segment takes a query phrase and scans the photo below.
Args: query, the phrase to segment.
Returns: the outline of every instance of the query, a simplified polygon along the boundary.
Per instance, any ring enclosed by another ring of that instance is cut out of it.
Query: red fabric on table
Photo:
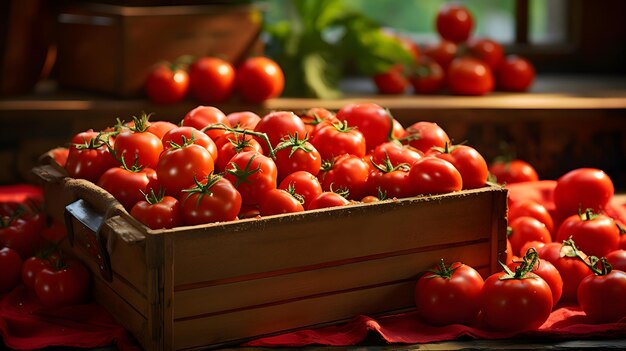
[[[33,293],[28,291],[25,286],[20,285],[12,291],[0,296],[0,333],[6,346],[18,350],[30,350],[53,346],[90,348],[101,347],[115,344],[119,350],[124,351],[141,350],[123,327],[100,305],[93,303],[83,304],[74,306],[51,308],[42,306]]]

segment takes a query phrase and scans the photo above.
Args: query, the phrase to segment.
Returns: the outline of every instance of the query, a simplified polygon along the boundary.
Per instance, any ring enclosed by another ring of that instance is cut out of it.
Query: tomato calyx
[[[287,192],[293,197],[302,205],[304,205],[305,201],[304,197],[296,192],[295,185],[292,183],[290,183],[285,191]]]
[[[8,228],[9,227],[26,212],[26,208],[22,205],[20,203],[13,211],[9,216],[0,216],[0,229]]]
[[[575,243],[571,236],[570,235],[569,239],[563,241],[563,242],[559,255],[560,257],[564,257],[577,258],[585,262],[585,258],[579,249],[577,248]]]
[[[284,137],[282,142],[278,144],[274,150],[275,153],[279,151],[287,148],[291,148],[289,155],[289,159],[297,150],[301,150],[307,153],[314,151],[312,149],[306,146],[306,144],[308,141],[308,135],[305,135],[303,139],[298,139],[298,132],[295,132],[293,136],[289,134],[285,139]]]
[[[185,135],[181,135],[181,138],[182,144],[179,144],[172,140],[168,140],[171,147],[171,149],[181,149],[189,146],[195,143],[195,137],[192,131],[191,136],[192,137],[188,139]]]
[[[133,126],[128,129],[136,133],[143,133],[147,131],[150,126],[149,119],[152,114],[153,113],[147,114],[144,111],[139,117],[133,116]]]
[[[195,176],[194,178],[195,186],[192,188],[184,189],[180,191],[187,194],[184,200],[185,201],[194,194],[199,194],[197,201],[197,206],[199,206],[203,197],[206,195],[211,195],[212,193],[211,188],[222,179],[222,176],[215,174],[211,172],[210,174],[206,176],[207,181],[206,184],[202,184]]]
[[[384,151],[385,157],[383,160],[383,164],[378,164],[374,161],[372,157],[370,157],[370,162],[374,168],[385,174],[395,171],[399,171],[408,172],[410,169],[410,165],[407,163],[401,163],[395,166],[392,163],[387,152],[388,151]]]
[[[376,198],[380,201],[386,200],[388,198],[387,193],[386,191],[382,190],[380,186],[378,186],[377,189],[377,193]]]
[[[448,141],[446,141],[443,148],[441,147],[434,146],[430,149],[439,152],[443,154],[450,154],[459,146],[465,144],[465,142],[460,143],[455,145],[453,145]]]
[[[335,189],[333,188],[333,184],[335,183],[331,183],[329,187],[329,191],[337,194],[347,199],[349,195],[349,189],[346,187],[342,187]]]
[[[207,126],[201,129],[202,132],[205,132],[209,130],[224,130],[228,132],[235,133],[243,134],[245,140],[245,135],[250,135],[255,136],[262,139],[267,145],[268,149],[268,156],[272,158],[272,159],[276,159],[275,150],[271,144],[270,140],[266,133],[261,132],[257,132],[246,129],[237,128],[233,128],[229,127],[222,123],[215,123]]]
[[[325,172],[331,171],[334,165],[334,159],[325,159],[327,160],[322,160],[321,164],[320,171]]]
[[[601,215],[598,213],[594,213],[594,211],[592,208],[588,208],[583,212],[579,207],[578,214],[578,215],[582,222],[589,221],[596,219],[596,218]]]
[[[237,133],[233,133],[234,138],[228,138],[229,143],[233,146],[236,153],[240,153],[243,150],[251,146],[249,139],[246,139],[244,133],[240,133],[236,132]]]
[[[520,265],[516,267],[514,273],[505,263],[499,262],[503,268],[506,273],[499,278],[501,280],[517,280],[531,278],[535,277],[534,275],[530,275],[533,269],[539,262],[539,257],[536,249],[531,247],[527,251],[521,261],[513,261],[516,263],[520,263]]]
[[[147,203],[151,205],[154,205],[162,202],[164,198],[165,194],[164,188],[161,187],[158,193],[155,193],[153,188],[150,188],[150,190],[148,193],[144,193],[141,189],[140,191],[144,196]]]
[[[599,258],[595,256],[588,256],[587,258],[589,262],[586,260],[582,260],[590,269],[596,276],[604,276],[609,274],[613,269],[612,265],[608,261],[606,257]]]
[[[247,183],[251,183],[248,178],[252,175],[256,173],[261,171],[261,164],[258,164],[257,168],[251,170],[251,165],[253,161],[257,154],[253,154],[249,159],[244,169],[242,169],[235,163],[231,162],[232,168],[226,169],[225,172],[229,173],[235,177],[235,187],[237,187],[243,182]]]
[[[345,133],[349,132],[357,128],[356,126],[349,126],[347,120],[343,120],[345,121],[339,121],[332,123],[332,125],[338,132]]]
[[[430,279],[438,277],[446,279],[451,279],[452,275],[460,266],[460,264],[453,268],[454,264],[454,263],[447,267],[446,266],[443,258],[441,258],[439,263],[438,264],[436,269],[431,269],[426,272],[434,273],[426,278],[430,278]]]
[[[103,132],[99,132],[97,135],[89,140],[86,140],[83,136],[83,143],[76,143],[70,144],[74,147],[79,150],[93,150],[98,149],[107,144],[105,140],[109,138],[112,135],[117,134],[117,132],[109,132],[107,133]]]
[[[623,227],[625,226],[622,226],[619,222],[615,221],[615,223],[619,230],[620,234],[621,235],[622,235],[626,234],[626,228]]]

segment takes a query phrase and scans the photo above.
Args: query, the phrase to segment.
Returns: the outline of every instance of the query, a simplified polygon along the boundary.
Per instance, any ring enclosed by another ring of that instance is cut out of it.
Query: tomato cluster
[[[189,65],[184,62],[187,57],[183,57],[173,64],[167,63],[160,63],[152,69],[146,80],[145,87],[146,94],[154,104],[170,104],[182,101],[189,95],[198,102],[204,104],[218,103],[228,101],[234,94],[238,94],[240,98],[249,103],[260,103],[266,100],[280,96],[284,87],[284,76],[281,67],[273,60],[262,56],[245,59],[237,68],[227,60],[217,57],[206,56],[194,59]]]
[[[414,57],[414,62],[409,65],[395,64],[387,71],[372,77],[379,92],[383,94],[405,94],[411,86],[415,94],[436,94],[446,89],[449,93],[457,95],[485,95],[496,89],[506,91],[526,91],[534,81],[535,71],[531,62],[521,56],[505,55],[502,45],[492,39],[471,37],[474,24],[473,16],[464,6],[457,4],[445,4],[438,12],[436,18],[436,30],[440,37],[439,41],[426,45],[421,49],[409,38],[397,36]]]
[[[128,123],[120,122],[113,127],[98,132],[91,130],[77,134],[70,145],[65,168],[70,176],[89,180],[111,193],[129,213],[150,228],[155,229],[228,221],[259,215],[264,216],[365,202],[450,192],[486,186],[488,170],[485,160],[475,149],[466,145],[453,145],[445,131],[433,122],[421,121],[405,128],[393,118],[387,109],[372,103],[351,103],[334,112],[321,108],[315,108],[297,113],[290,111],[273,111],[261,117],[249,111],[239,111],[227,115],[214,106],[199,106],[187,112],[178,125],[163,121],[153,121],[145,114]]]

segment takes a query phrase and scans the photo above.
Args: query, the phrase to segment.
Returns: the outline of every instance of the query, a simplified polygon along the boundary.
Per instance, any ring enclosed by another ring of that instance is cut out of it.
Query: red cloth
[[[119,350],[124,351],[141,350],[123,327],[101,306],[94,303],[58,308],[49,308],[42,306],[35,296],[27,290],[26,286],[20,285],[12,291],[0,296],[0,333],[6,346],[18,350],[30,350],[53,346],[90,348],[101,347],[115,344]]]

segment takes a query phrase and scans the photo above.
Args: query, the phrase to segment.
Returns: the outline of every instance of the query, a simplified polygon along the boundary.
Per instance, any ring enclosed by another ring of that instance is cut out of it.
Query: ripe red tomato
[[[439,63],[430,57],[422,56],[419,60],[418,64],[410,76],[409,80],[414,89],[414,94],[433,94],[439,92],[445,85],[445,72]]]
[[[76,305],[85,302],[89,296],[89,273],[86,267],[80,261],[69,259],[62,261],[58,261],[55,267],[47,268],[42,269],[35,277],[34,289],[37,297],[44,305],[54,307]]]
[[[366,141],[364,136],[359,130],[353,126],[349,125],[349,122],[345,121],[332,124],[327,124],[316,131],[311,141],[319,152],[323,160],[331,160],[336,157],[346,154],[350,154],[359,157],[365,156],[366,150]]]
[[[58,254],[54,256],[43,257],[37,256],[33,256],[25,260],[24,260],[21,271],[21,280],[30,290],[34,290],[35,283],[35,279],[37,274],[44,269],[52,269],[52,262],[58,261]]]
[[[554,223],[553,219],[548,211],[545,206],[537,202],[532,200],[525,201],[519,202],[509,206],[508,217],[508,221],[511,222],[517,218],[524,216],[532,217],[536,219],[545,224],[546,227],[551,234],[554,232]]]
[[[624,271],[626,271],[626,250],[620,249],[612,251],[605,256],[608,261],[614,269]]]
[[[231,127],[230,123],[223,112],[217,108],[212,106],[198,106],[187,113],[182,121],[182,126],[190,126],[204,132],[214,141],[218,139],[222,135],[226,133],[226,130],[222,129],[206,129],[204,128],[215,127],[219,128],[219,125],[223,125],[229,128]]]
[[[216,169],[220,172],[224,172],[233,156],[239,153],[249,151],[254,151],[263,154],[263,148],[256,139],[253,138],[251,134],[233,133],[223,135],[223,136],[218,139],[219,148],[218,152],[219,156],[215,165]]]
[[[266,57],[259,56],[246,59],[237,69],[236,74],[236,89],[243,100],[250,103],[260,103],[269,99],[279,97],[282,93],[284,86],[284,75],[280,66],[274,61]]]
[[[483,38],[474,38],[468,41],[468,50],[470,55],[479,59],[486,63],[494,72],[498,68],[504,57],[504,50],[502,46],[494,40]]]
[[[588,258],[585,254],[577,249],[573,241],[568,240],[562,243],[556,242],[547,244],[538,251],[539,257],[550,262],[556,267],[560,274],[563,281],[563,286],[561,300],[563,302],[577,302],[577,290],[580,283],[586,276],[592,274],[591,270],[582,260]]]
[[[432,157],[425,157],[420,160],[415,162],[412,166],[409,173],[409,181],[414,186],[413,195],[439,194],[452,192],[461,190],[463,186],[463,181],[460,173],[450,162],[443,159]]]
[[[349,154],[345,154],[335,158],[330,162],[325,161],[318,176],[323,189],[326,191],[349,191],[345,198],[352,199],[358,199],[362,198],[365,192],[369,173],[369,165],[360,157]]]
[[[532,273],[534,273],[546,281],[550,287],[552,293],[553,307],[556,306],[562,295],[563,285],[563,281],[559,272],[553,264],[546,260],[538,258],[536,262],[532,267]],[[533,257],[528,255],[537,255],[537,252],[535,248],[531,248],[530,251],[526,250],[519,256]],[[513,271],[522,264],[520,261],[514,261],[506,264]]]
[[[485,281],[476,270],[469,266],[458,262],[446,267],[442,259],[440,263],[435,269],[428,271],[418,279],[415,289],[415,302],[419,316],[430,325],[443,326],[453,324],[463,324],[468,325],[472,323],[478,314],[481,291]]]
[[[372,162],[379,164],[385,163],[387,159],[391,162],[391,165],[395,167],[404,164],[409,167],[418,160],[421,159],[423,154],[419,151],[411,146],[407,145],[402,145],[395,141],[389,141],[377,146],[370,154]]]
[[[183,190],[180,201],[183,222],[188,225],[196,225],[217,222],[222,222],[235,220],[242,207],[242,196],[232,183],[218,175],[210,175],[197,183],[195,186]]]
[[[403,164],[396,166],[392,165],[388,157],[382,163],[376,163],[370,158],[371,167],[366,186],[366,190],[369,195],[374,195],[380,193],[384,194],[388,198],[402,198],[409,197],[414,195],[414,186],[409,177],[409,172],[410,168],[408,164]]]
[[[488,65],[477,59],[470,57],[460,57],[453,60],[450,64],[447,70],[447,84],[448,88],[452,94],[461,95],[484,95],[493,91],[495,82],[492,70]]]
[[[338,207],[347,205],[351,202],[341,195],[337,193],[333,192],[326,191],[321,193],[316,197],[312,199],[307,208],[307,210],[312,210],[324,208]]]
[[[589,255],[600,257],[604,256],[613,251],[618,249],[620,238],[620,230],[613,219],[603,214],[594,214],[592,210],[588,210],[583,213],[570,216],[562,222],[557,231],[556,237],[556,241],[563,241],[572,238],[579,249]]]
[[[540,241],[533,240],[533,241],[526,242],[520,249],[520,253],[524,253],[531,249],[531,248],[537,250],[535,251],[540,251],[547,243]]]
[[[255,113],[250,111],[240,111],[238,112],[234,112],[227,115],[226,116],[232,127],[235,128],[250,130],[254,130],[258,122],[262,118]]]
[[[297,133],[301,136],[306,136],[306,128],[302,120],[292,112],[288,111],[274,111],[262,117],[255,127],[254,131],[260,133],[266,133],[272,148],[279,144],[285,136],[294,135]],[[255,137],[262,147],[266,155],[269,155],[271,148],[267,145],[267,141]]]
[[[450,64],[454,59],[457,55],[458,51],[458,46],[454,42],[446,40],[442,40],[436,43],[430,44],[425,47],[424,54],[429,57],[436,61],[441,67],[446,72]]]
[[[445,130],[435,123],[425,121],[421,121],[413,124],[406,129],[409,137],[408,141],[409,145],[419,150],[424,153],[430,151],[432,147],[439,147],[443,148],[448,143],[450,143],[450,139]]]
[[[150,122],[147,131],[155,135],[160,139],[162,139],[165,134],[169,131],[177,126],[176,124],[166,121],[152,121],[154,122]]]
[[[189,88],[191,95],[201,103],[214,103],[223,102],[229,99],[234,91],[235,81],[235,69],[228,61],[215,57],[200,57],[189,66]]]
[[[146,194],[145,199],[136,203],[132,208],[130,212],[132,216],[151,229],[167,229],[177,227],[182,225],[182,219],[179,201],[175,198],[171,196],[165,196],[161,193],[156,195],[152,189],[151,189],[149,194]]]
[[[95,137],[81,144],[74,144],[69,148],[68,157],[65,165],[65,169],[70,177],[80,179],[84,179],[96,183],[102,174],[110,168],[119,166],[118,162],[110,152],[106,144],[99,137]]]
[[[2,273],[0,276],[0,294],[10,291],[17,285],[20,279],[22,266],[22,259],[16,250],[6,247],[0,249],[0,267],[2,267]]]
[[[526,91],[533,83],[535,76],[535,71],[533,65],[527,60],[521,57],[513,55],[509,55],[501,62],[497,70],[495,71],[498,89],[509,91]]]
[[[337,119],[343,121],[347,121],[348,125],[355,127],[363,134],[366,144],[366,152],[374,149],[376,146],[392,139],[393,118],[388,110],[374,103],[351,103],[342,107],[336,114]]]
[[[180,191],[193,185],[197,181],[202,179],[214,171],[214,162],[212,156],[206,148],[200,145],[191,143],[187,143],[182,145],[169,148],[162,153],[156,168],[157,177],[160,185],[164,188],[166,194],[177,197],[180,193]]]
[[[332,112],[324,108],[311,108],[299,113],[300,119],[304,122],[309,138],[313,137],[317,126],[320,126],[321,123],[328,120],[331,121],[336,121],[335,114]]]
[[[187,143],[192,142],[205,148],[206,148],[214,161],[218,158],[218,151],[216,143],[205,133],[191,126],[178,126],[165,133],[162,138],[163,149],[168,150],[176,145],[181,146]]]
[[[624,299],[626,292],[626,272],[612,269],[605,258],[601,258],[594,267],[594,274],[589,275],[582,280],[578,288],[577,293],[578,300],[581,307],[589,319],[595,323],[614,323],[626,318],[626,299]]]
[[[614,186],[612,181],[608,175],[601,170],[592,168],[579,168],[571,171],[558,178],[557,182],[553,195],[555,205],[558,213],[562,216],[567,216],[578,213],[579,210],[583,211],[589,208],[593,209],[596,213],[603,211],[614,194]]]
[[[248,151],[239,153],[232,157],[230,163],[226,168],[224,177],[232,183],[241,195],[243,204],[248,205],[257,205],[269,191],[277,187],[277,169],[276,165],[272,159],[254,151]]]
[[[124,208],[128,211],[138,202],[144,199],[144,194],[149,192],[149,190],[158,188],[157,175],[156,171],[151,168],[138,169],[134,168],[129,169],[122,166],[107,170],[99,179],[97,185],[106,190],[122,204]]]
[[[553,300],[551,289],[546,281],[532,272],[532,263],[523,263],[521,268],[512,273],[506,266],[505,271],[491,275],[485,281],[481,294],[481,309],[484,322],[492,329],[503,331],[521,331],[538,329],[548,318],[552,310]]]
[[[505,161],[503,160],[496,160],[490,164],[489,171],[496,179],[499,184],[508,184],[533,181],[538,181],[539,177],[534,167],[527,162],[519,159]]]
[[[276,147],[275,152],[275,161],[278,172],[278,181],[281,181],[290,174],[299,171],[306,171],[314,175],[319,173],[321,166],[322,158],[320,154],[317,150],[306,138],[301,138],[297,133],[287,138]]]
[[[373,80],[380,94],[386,94],[395,95],[404,94],[409,85],[409,81],[406,76],[404,72],[404,66],[400,64],[395,64],[390,69],[385,72],[377,74],[373,76]]]
[[[300,195],[303,199],[303,207],[307,210],[311,201],[316,197],[323,192],[321,184],[316,176],[306,171],[296,171],[286,176],[279,184],[278,188]]]
[[[134,125],[127,130],[121,132],[116,136],[114,148],[115,152],[115,157],[128,167],[142,167],[155,168],[160,155],[163,150],[163,146],[159,137],[147,131],[149,126],[148,118],[145,114],[138,118],[134,118]]]
[[[288,213],[303,212],[304,210],[303,206],[299,199],[298,199],[287,191],[282,189],[273,189],[266,193],[259,206],[260,215],[265,216]]]
[[[479,152],[470,146],[464,145],[458,145],[450,146],[447,144],[442,148],[433,148],[425,155],[431,155],[435,157],[444,159],[452,163],[462,176],[463,180],[463,189],[472,189],[485,186],[489,173],[487,163]]]
[[[189,88],[189,75],[185,70],[177,66],[163,65],[158,65],[149,74],[146,81],[145,87],[148,98],[155,104],[172,104],[182,101],[185,97]]]
[[[473,18],[468,9],[463,6],[456,4],[445,4],[439,11],[436,18],[436,27],[438,32],[442,38],[455,42],[461,42],[466,41],[469,37],[473,28]]]
[[[20,208],[16,208],[12,214],[0,216],[0,247],[4,246],[14,250],[24,259],[32,256],[43,247],[44,242],[40,234],[45,226],[45,216],[41,213],[21,212]]]
[[[544,223],[532,217],[526,216],[522,216],[511,221],[509,225],[510,233],[508,237],[512,246],[513,253],[517,255],[523,256],[526,251],[521,251],[522,247],[527,243],[531,241],[539,241],[545,243],[552,242],[550,233]]]

